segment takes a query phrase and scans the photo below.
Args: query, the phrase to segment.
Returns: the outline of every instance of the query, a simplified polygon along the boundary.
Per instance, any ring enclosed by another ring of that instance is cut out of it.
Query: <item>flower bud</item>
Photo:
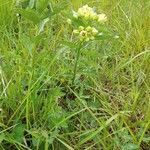
[[[69,24],[73,24],[72,23],[71,19],[67,19],[67,23]]]
[[[92,29],[92,33],[95,35],[98,34],[98,30],[93,27]]]
[[[74,11],[73,12],[73,17],[77,19],[78,19],[78,13]]]
[[[74,35],[75,34],[79,34],[79,32],[76,28],[75,30],[73,30]]]
[[[85,29],[84,28],[83,26],[79,26],[79,29],[80,31]]]

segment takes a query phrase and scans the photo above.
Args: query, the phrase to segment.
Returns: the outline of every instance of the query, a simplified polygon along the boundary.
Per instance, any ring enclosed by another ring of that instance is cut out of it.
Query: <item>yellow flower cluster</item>
[[[85,41],[94,40],[96,36],[100,35],[100,34],[96,28],[94,26],[98,23],[96,22],[103,23],[106,21],[107,21],[107,16],[104,14],[99,14],[95,12],[95,10],[87,5],[85,5],[80,8],[79,8],[77,12],[73,11],[73,17],[76,18],[75,20],[73,20],[69,19],[67,20],[68,24],[72,24],[75,22],[73,21],[77,21],[77,19],[81,19],[81,24],[82,26],[77,27],[77,29],[73,30],[73,33],[77,35],[79,37],[80,41]],[[83,23],[82,22],[83,21],[87,21],[87,24]]]
[[[83,41],[85,41],[94,40],[96,35],[98,34],[98,30],[93,27],[91,27],[89,26],[85,28],[86,27],[80,26],[78,27],[80,28],[73,30],[73,33],[78,35],[80,40]]]
[[[85,19],[88,20],[96,20],[101,23],[105,22],[106,20],[107,22],[107,16],[104,14],[98,14],[94,11],[95,10],[87,5],[82,6],[84,7],[79,8],[77,12],[74,12],[74,17],[76,18],[80,17]]]
[[[78,9],[77,13],[78,17],[82,17],[88,20],[89,19],[95,20],[97,17],[97,13],[93,10],[94,9],[88,6],[89,5],[84,5],[84,6]]]

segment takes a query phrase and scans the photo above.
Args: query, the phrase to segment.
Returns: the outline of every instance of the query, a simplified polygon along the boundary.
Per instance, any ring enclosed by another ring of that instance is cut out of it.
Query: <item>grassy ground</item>
[[[51,15],[43,31],[39,33],[38,16],[35,15],[36,11],[32,6],[32,1],[19,4],[12,0],[0,1],[0,100],[0,149],[5,150],[22,150],[26,149],[39,150],[46,150],[50,149],[55,150],[102,150],[150,150],[150,67],[149,28],[150,24],[149,15],[150,4],[149,0],[76,0],[69,1],[61,0],[53,0],[50,5],[55,15]],[[81,56],[78,63],[77,74],[74,84],[72,84],[73,68],[76,54],[73,45],[69,46],[63,41],[70,41],[72,29],[66,22],[66,16],[72,8],[76,9],[86,3],[107,14],[108,18],[107,25],[110,31],[119,35],[118,39],[112,38],[89,44],[89,46],[82,49]],[[23,12],[28,7],[32,8],[35,12]],[[15,15],[19,12],[21,16]]]

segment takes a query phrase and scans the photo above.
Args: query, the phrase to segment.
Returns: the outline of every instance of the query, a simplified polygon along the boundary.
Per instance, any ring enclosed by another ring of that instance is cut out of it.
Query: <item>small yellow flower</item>
[[[98,30],[96,28],[92,27],[89,26],[85,28],[82,26],[81,26],[77,29],[73,30],[73,33],[78,35],[80,40],[83,41],[85,41],[94,40],[96,35],[98,34]]]
[[[87,39],[88,38],[88,34],[87,31],[83,30],[79,33],[79,39],[82,41]]]
[[[87,31],[83,30],[84,31],[81,31],[79,35],[84,37],[87,36]]]
[[[103,23],[107,21],[107,16],[104,14],[99,14],[97,15],[98,19],[98,22]]]
[[[92,27],[89,26],[85,29],[90,32],[91,30],[92,32]]]

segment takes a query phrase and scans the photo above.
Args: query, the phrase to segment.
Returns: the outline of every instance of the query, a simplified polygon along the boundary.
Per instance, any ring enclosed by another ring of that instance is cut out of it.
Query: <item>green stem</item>
[[[77,67],[80,54],[81,46],[81,44],[77,50],[77,53],[75,63],[73,75],[73,77],[72,83],[73,85],[76,77],[77,71]]]

